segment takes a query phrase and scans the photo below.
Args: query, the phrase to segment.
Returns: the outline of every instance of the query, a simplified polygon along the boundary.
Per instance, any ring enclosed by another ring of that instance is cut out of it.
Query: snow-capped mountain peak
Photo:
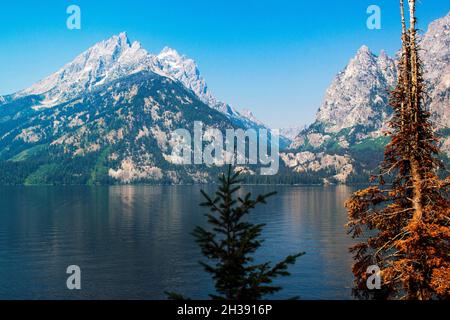
[[[334,79],[326,93],[325,101],[318,111],[316,121],[301,132],[294,140],[289,149],[295,151],[282,154],[282,160],[295,171],[330,169],[327,163],[335,167],[339,175],[332,176],[333,180],[344,181],[352,174],[372,174],[375,167],[381,159],[376,158],[383,154],[382,150],[388,138],[383,135],[387,128],[387,123],[393,113],[389,105],[389,92],[396,86],[398,69],[397,62],[401,54],[396,54],[396,59],[390,57],[382,50],[378,56],[372,53],[367,46],[362,46],[344,69]],[[430,24],[426,33],[420,37],[420,48],[419,55],[423,63],[423,74],[427,96],[424,106],[432,113],[432,122],[439,131],[441,150],[450,157],[450,138],[448,134],[450,125],[450,12],[444,17],[434,21]]]
[[[372,56],[373,55],[371,51],[367,45],[362,45],[357,51],[357,56],[366,55]]]
[[[175,62],[179,62],[186,58],[185,57],[179,54],[178,51],[170,47],[166,46],[165,46],[158,55],[158,58],[162,60],[170,60]]]
[[[100,48],[106,49],[105,50],[105,54],[114,52],[115,51],[121,51],[131,46],[131,43],[126,32],[121,32],[120,34],[116,35],[114,35],[110,38],[106,40],[100,42],[95,45],[88,50],[89,51],[95,51]]]
[[[209,89],[204,78],[203,78],[195,61],[183,55],[179,54],[176,50],[166,46],[156,57],[160,68],[162,72],[174,78],[184,84],[187,88],[191,90],[199,97],[202,102],[224,114],[235,122],[238,122],[246,127],[266,127],[263,123],[257,120],[253,115],[249,116],[247,112],[242,111],[238,111],[229,105],[217,99]]]
[[[203,102],[212,107],[214,107],[218,104],[217,100],[208,89],[205,79],[201,75],[197,65],[195,61],[183,55],[180,55],[176,50],[166,46],[157,56],[158,64],[162,72],[167,74],[182,82],[185,86],[193,91]]]
[[[42,95],[43,99],[31,108],[35,110],[49,108],[72,99],[96,89],[100,86],[123,77],[142,71],[150,71],[177,81],[193,92],[199,99],[210,107],[224,114],[229,118],[247,127],[262,126],[260,122],[254,122],[237,111],[229,105],[218,100],[209,89],[204,78],[203,78],[195,61],[169,47],[165,47],[158,55],[149,54],[137,41],[131,42],[126,33],[122,32],[96,44],[76,57],[73,61],[65,65],[58,71],[35,84],[29,88],[18,92],[13,97],[17,98],[32,95]]]
[[[71,99],[85,92],[93,90],[98,86],[126,75],[144,70],[153,69],[154,59],[137,41],[132,43],[124,32],[98,43],[79,55],[71,62],[67,64],[58,71],[25,90],[18,92],[15,96],[24,96],[34,94],[43,94],[45,98],[41,105],[33,107],[36,109],[46,107],[50,107],[54,105]]]

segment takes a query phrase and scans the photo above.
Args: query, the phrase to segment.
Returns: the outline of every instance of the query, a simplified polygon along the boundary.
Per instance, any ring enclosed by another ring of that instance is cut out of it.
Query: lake
[[[86,187],[80,186],[38,187],[0,187],[0,299],[166,299],[164,291],[175,291],[191,298],[206,299],[214,290],[210,277],[197,262],[203,259],[191,233],[197,225],[206,226],[205,209],[198,205],[202,200],[200,188],[212,193],[215,186],[124,186]],[[244,186],[244,190],[257,194],[277,190],[278,194],[270,199],[267,205],[258,207],[250,216],[251,222],[267,224],[263,233],[264,243],[257,253],[257,261],[269,260],[275,262],[290,254],[305,251],[306,255],[299,258],[296,264],[290,267],[291,276],[275,282],[285,288],[271,298],[282,299],[298,296],[302,299],[351,299],[352,276],[351,271],[352,258],[347,249],[354,241],[345,232],[346,214],[343,204],[355,188],[345,186]],[[66,286],[68,265],[78,265],[81,269],[82,290],[69,291]]]

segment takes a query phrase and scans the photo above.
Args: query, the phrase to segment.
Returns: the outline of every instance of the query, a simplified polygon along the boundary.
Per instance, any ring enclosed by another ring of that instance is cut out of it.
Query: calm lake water
[[[197,262],[203,258],[191,234],[196,225],[205,226],[205,209],[198,206],[201,201],[200,186],[141,186],[71,187],[0,187],[0,299],[165,299],[164,291],[176,291],[192,298],[206,298],[214,290],[209,275],[204,272]],[[257,256],[258,260],[277,261],[287,255],[301,251],[307,252],[291,269],[292,276],[277,281],[284,289],[273,297],[277,299],[299,296],[303,299],[351,299],[352,276],[350,268],[352,261],[347,249],[354,241],[345,233],[346,214],[343,204],[353,189],[345,186],[327,187],[283,186],[244,186],[245,190],[255,194],[278,190],[278,195],[269,200],[268,205],[257,208],[251,215],[252,222],[267,224],[263,234],[265,241]],[[79,265],[82,271],[82,291],[69,291],[66,286],[66,268],[70,265]],[[214,187],[202,187],[211,193]]]

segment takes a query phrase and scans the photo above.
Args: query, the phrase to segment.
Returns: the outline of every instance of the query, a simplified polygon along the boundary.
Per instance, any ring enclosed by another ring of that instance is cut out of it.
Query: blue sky
[[[213,93],[220,99],[238,108],[247,108],[253,111],[258,118],[274,127],[295,126],[313,121],[316,112],[322,102],[325,91],[335,74],[341,70],[361,45],[366,44],[377,54],[383,48],[392,56],[399,47],[400,28],[397,0],[347,0],[343,1],[317,0],[313,1],[299,0],[246,0],[179,0],[77,1],[19,1],[3,3],[0,12],[0,94],[8,94],[27,87],[56,70],[95,43],[123,31],[127,32],[132,41],[137,40],[150,52],[156,53],[167,45],[196,60]],[[446,14],[450,9],[449,1],[433,0],[419,0],[418,8],[419,28],[426,30],[428,23]],[[66,8],[73,4],[80,6],[82,13],[82,30],[68,30],[66,26]],[[374,4],[381,8],[382,30],[370,30],[366,27],[367,7]]]

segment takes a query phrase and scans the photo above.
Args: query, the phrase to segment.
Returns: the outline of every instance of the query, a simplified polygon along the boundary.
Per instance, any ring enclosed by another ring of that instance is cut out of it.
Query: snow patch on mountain
[[[209,90],[205,80],[201,75],[197,65],[195,61],[183,55],[181,55],[174,49],[166,47],[157,55],[158,66],[165,74],[169,75],[182,82],[186,87],[190,89],[205,103],[210,106],[214,106],[219,103]]]
[[[204,78],[203,78],[195,61],[192,59],[178,53],[176,50],[166,46],[156,57],[157,65],[163,73],[168,75],[181,82],[186,87],[194,92],[200,99],[203,102],[212,108],[217,110],[228,116],[231,119],[239,124],[249,128],[256,127],[259,125],[264,126],[262,123],[254,121],[224,102],[219,101],[212,93],[209,89]]]

